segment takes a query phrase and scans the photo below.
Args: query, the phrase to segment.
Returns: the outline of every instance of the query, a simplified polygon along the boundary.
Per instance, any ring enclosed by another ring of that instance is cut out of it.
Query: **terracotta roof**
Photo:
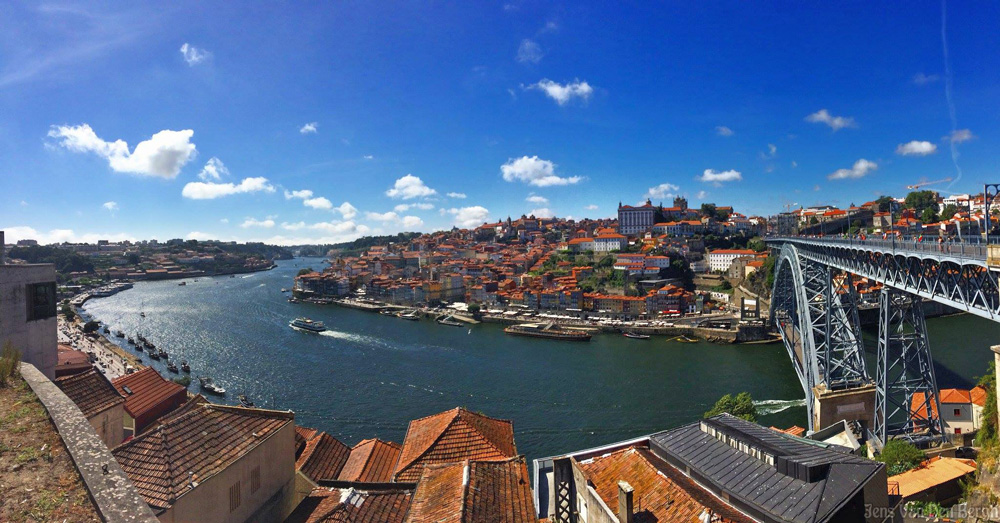
[[[121,404],[126,401],[103,375],[92,368],[91,370],[77,374],[67,376],[56,379],[55,383],[80,409],[86,418],[90,418],[97,414]]]
[[[770,428],[775,431],[787,434],[798,437],[804,437],[806,430],[807,429],[794,425],[787,429],[782,429],[772,426]]]
[[[973,404],[980,406],[985,406],[986,397],[987,393],[985,389],[980,386],[976,386],[970,390],[971,399]]]
[[[924,462],[918,467],[898,475],[888,477],[889,481],[896,481],[899,486],[899,493],[904,499],[945,483],[973,473],[976,469],[976,461],[970,460],[936,456]]]
[[[291,413],[218,405],[206,403],[116,447],[112,453],[139,493],[152,508],[168,509],[178,498],[196,487],[191,481],[201,483],[218,473],[253,449],[293,420]]]
[[[320,487],[313,490],[307,497],[303,499],[291,514],[285,519],[285,523],[307,523],[330,522],[355,523],[403,523],[412,499],[412,491],[403,489],[382,490],[330,489]]]
[[[366,439],[354,446],[350,451],[350,455],[339,474],[338,480],[358,482],[389,482],[402,448],[398,444],[377,439]]]
[[[708,509],[721,519],[712,521],[749,522],[754,521],[730,507],[699,486],[675,468],[653,454],[645,447],[631,447],[580,462],[579,466],[612,513],[618,515],[618,481],[627,481],[634,491],[634,523],[677,521],[698,522],[701,515]]]
[[[148,367],[137,372],[117,378],[112,383],[126,399],[125,407],[128,413],[135,418],[141,417],[146,413],[156,408],[160,403],[170,399],[180,392],[186,394],[186,388],[164,378],[152,367]],[[131,394],[123,388],[128,387]]]
[[[298,459],[302,452],[305,450],[306,442],[317,436],[320,432],[315,429],[295,425],[295,430],[296,454],[296,459]]]
[[[324,432],[307,441],[303,451],[296,460],[296,469],[301,471],[305,475],[315,482],[325,479],[336,479],[348,460],[350,449],[343,443]]]
[[[395,481],[415,481],[420,476],[422,465],[455,462],[465,459],[480,460],[503,460],[517,455],[511,421],[491,418],[460,407],[434,415],[411,421],[409,425],[395,473]]]
[[[407,523],[512,523],[537,522],[526,465],[523,456],[502,461],[463,461],[454,463],[430,465],[424,468],[413,497],[413,502]]]
[[[972,402],[971,395],[969,390],[955,389],[939,389],[939,400],[941,404],[971,404]]]

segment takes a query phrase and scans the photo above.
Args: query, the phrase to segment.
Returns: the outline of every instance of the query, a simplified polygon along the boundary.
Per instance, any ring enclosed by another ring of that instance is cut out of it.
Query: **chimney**
[[[625,481],[618,481],[618,517],[619,523],[633,523],[633,488]]]

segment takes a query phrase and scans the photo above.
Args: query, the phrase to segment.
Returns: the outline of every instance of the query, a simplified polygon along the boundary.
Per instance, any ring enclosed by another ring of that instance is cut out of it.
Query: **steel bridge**
[[[923,442],[944,438],[937,387],[921,299],[932,300],[1000,323],[1000,287],[997,269],[987,265],[988,246],[983,244],[792,237],[772,237],[765,240],[777,255],[769,319],[780,332],[806,396],[810,430],[820,429],[813,426],[817,390],[841,391],[874,384],[875,388],[875,410],[870,434],[878,447],[889,438],[903,438]],[[854,283],[860,277],[883,284],[878,301],[880,312],[877,357],[874,375],[866,362],[858,315],[859,296]]]

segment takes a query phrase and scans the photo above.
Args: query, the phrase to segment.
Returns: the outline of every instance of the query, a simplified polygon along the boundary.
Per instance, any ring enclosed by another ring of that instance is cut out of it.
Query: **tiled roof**
[[[306,442],[317,436],[320,432],[315,429],[295,425],[295,430],[296,454],[296,459],[298,459],[302,452],[305,450]]]
[[[167,509],[181,496],[194,488],[192,482],[203,482],[221,471],[274,434],[293,419],[290,413],[257,409],[250,409],[206,403],[116,447],[112,453],[133,484],[149,505],[157,509]]]
[[[969,390],[955,389],[939,389],[939,400],[941,404],[971,404],[972,400],[971,395]]]
[[[618,481],[625,481],[634,489],[633,509],[634,523],[645,523],[675,521],[697,522],[706,509],[719,517],[721,522],[753,522],[751,518],[745,516],[720,501],[669,464],[654,455],[645,447],[629,447],[605,455],[582,461],[579,465],[598,494],[613,513],[618,515]]]
[[[986,397],[987,393],[985,389],[981,386],[978,385],[970,390],[971,399],[973,404],[980,406],[985,406]]]
[[[892,476],[888,480],[897,482],[899,486],[899,493],[904,499],[975,472],[977,467],[975,461],[969,460],[936,456],[924,462],[918,467],[898,475]]]
[[[479,460],[503,460],[517,455],[511,421],[491,418],[460,407],[434,415],[411,421],[409,425],[395,473],[395,481],[415,481],[420,476],[422,465],[455,462],[466,459]]]
[[[327,522],[350,523],[403,523],[411,503],[412,491],[403,489],[384,490],[330,489],[320,487],[313,490],[286,519],[284,523],[312,523]]]
[[[400,445],[392,442],[388,442],[377,439],[366,439],[354,446],[350,451],[350,455],[339,474],[338,479],[342,481],[363,482],[389,482],[401,451]]]
[[[325,479],[332,479],[337,478],[348,459],[351,450],[343,443],[324,432],[306,442],[304,450],[296,460],[296,469],[300,471],[315,482]]]
[[[501,461],[463,461],[454,463],[430,465],[424,468],[413,497],[413,503],[406,523],[524,523],[537,521],[525,461],[521,456]]]
[[[104,375],[92,369],[88,371],[56,379],[56,384],[80,409],[85,417],[89,418],[99,413],[126,402],[124,398],[104,376]]]
[[[161,403],[181,393],[186,394],[186,389],[180,385],[166,379],[159,375],[153,367],[148,367],[135,373],[119,377],[113,381],[114,386],[127,398],[125,407],[131,416],[137,418],[154,409]],[[127,386],[132,391],[131,395],[123,388]]]

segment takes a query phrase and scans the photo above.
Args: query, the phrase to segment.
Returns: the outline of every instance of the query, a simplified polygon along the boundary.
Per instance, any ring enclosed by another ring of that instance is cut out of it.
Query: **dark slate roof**
[[[874,477],[883,464],[842,452],[836,447],[780,433],[727,414],[723,414],[700,422],[655,434],[650,437],[650,450],[681,470],[690,467],[690,475],[711,490],[727,493],[731,504],[740,510],[757,516],[798,523],[819,523],[828,521],[848,501]],[[722,439],[734,440],[760,452],[758,457],[733,446]],[[725,436],[719,437],[708,432],[705,428]]]

